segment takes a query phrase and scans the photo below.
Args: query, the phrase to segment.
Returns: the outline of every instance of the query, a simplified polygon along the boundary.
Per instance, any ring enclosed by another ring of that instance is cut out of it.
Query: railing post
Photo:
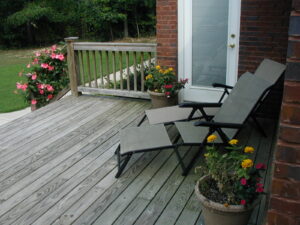
[[[74,41],[78,39],[78,37],[67,37],[69,38],[65,38],[65,40],[67,44],[67,54],[68,70],[70,82],[70,87],[72,95],[77,97],[78,95],[79,97],[78,90],[78,86],[77,77],[76,66],[74,48]]]

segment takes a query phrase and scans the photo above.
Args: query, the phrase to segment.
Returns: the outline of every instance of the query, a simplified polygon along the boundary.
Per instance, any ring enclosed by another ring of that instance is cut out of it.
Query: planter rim
[[[201,203],[207,207],[211,208],[224,212],[244,212],[252,210],[259,202],[261,198],[257,198],[250,206],[246,207],[242,205],[230,205],[227,207],[226,208],[223,204],[215,202],[207,198],[203,195],[201,193],[199,189],[199,184],[204,180],[208,179],[210,177],[207,175],[205,175],[198,180],[195,187],[195,192],[197,196]]]
[[[163,93],[151,91],[148,89],[147,92],[152,95],[157,96],[165,96],[165,93]]]
[[[150,95],[159,96],[165,96],[165,93],[150,91],[152,90],[147,89],[147,91]],[[176,90],[175,93],[176,94],[170,97],[172,97],[176,96],[179,92],[179,90]]]

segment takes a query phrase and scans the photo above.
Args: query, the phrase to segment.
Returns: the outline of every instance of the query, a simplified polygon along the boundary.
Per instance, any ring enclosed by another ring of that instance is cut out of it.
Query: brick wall
[[[254,72],[260,62],[265,58],[269,58],[279,62],[285,63],[286,59],[287,36],[289,21],[289,15],[291,4],[291,0],[242,0],[241,9],[240,45],[239,60],[239,75],[247,71]]]
[[[268,214],[267,225],[300,225],[300,0],[293,0],[293,10],[291,14],[290,21],[289,36],[287,56],[287,70],[285,76],[283,101],[282,103],[279,135],[277,143],[277,147],[275,155],[274,166],[274,171],[272,183],[272,189]]]
[[[177,6],[177,0],[156,0],[157,26],[156,24],[157,50],[157,56],[158,64],[163,66],[172,67],[177,71],[177,57],[178,41]]]

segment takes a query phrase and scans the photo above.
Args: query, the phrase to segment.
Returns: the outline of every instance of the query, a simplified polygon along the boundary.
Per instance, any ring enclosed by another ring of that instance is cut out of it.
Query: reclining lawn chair
[[[210,107],[205,107],[205,112],[201,111],[202,107],[198,107],[198,103],[183,103],[177,106],[166,107],[162,108],[154,109],[150,109],[145,111],[145,115],[141,121],[140,120],[139,126],[147,117],[150,125],[162,123],[167,124],[172,123],[175,121],[182,121],[189,120],[197,118],[201,118],[208,119],[215,115],[221,105],[223,100],[225,97],[233,87],[228,85],[214,83],[212,87],[219,88],[223,88],[224,90],[218,102],[218,106]],[[271,86],[275,85],[275,84],[283,73],[286,67],[286,66],[277,62],[273,61],[269,59],[264,59],[259,66],[255,72],[254,75],[269,82],[270,82]],[[253,119],[259,130],[265,135],[255,117]],[[200,106],[202,105],[200,102]]]
[[[179,146],[186,145],[194,146],[192,145],[200,146],[199,152],[202,149],[206,142],[206,137],[214,132],[218,137],[215,143],[223,144],[227,144],[230,139],[234,138],[245,122],[248,118],[272,85],[269,81],[264,80],[257,76],[254,76],[250,73],[245,73],[241,77],[211,121],[197,121],[195,127],[193,122],[175,122],[176,127],[179,132],[182,141],[179,143],[176,141],[172,144],[164,125],[162,124],[151,125],[143,127],[131,127],[120,131],[120,144],[117,149],[116,152],[118,160],[118,171],[115,177],[119,177],[126,166],[133,153],[143,152],[156,150],[160,150],[168,148],[173,148],[178,158],[180,164],[183,170],[183,175],[186,175],[193,163],[193,160],[186,167],[178,151]],[[198,105],[202,110],[207,107],[219,106],[219,103],[203,103]],[[120,159],[124,156],[123,160]]]

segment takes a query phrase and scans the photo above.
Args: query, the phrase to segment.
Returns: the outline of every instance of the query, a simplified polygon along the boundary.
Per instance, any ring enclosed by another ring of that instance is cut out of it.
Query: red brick
[[[300,200],[300,181],[290,181],[282,179],[273,179],[272,182],[272,195],[275,197],[282,197],[294,200]]]
[[[249,0],[242,0],[241,11],[240,46],[239,52],[240,56],[239,63],[239,74],[249,71],[253,72],[260,62],[265,58],[269,58],[280,62],[285,63],[286,59],[289,21],[289,16],[291,1],[289,0],[280,0],[276,1],[270,0],[259,1]],[[246,56],[250,56],[257,59],[255,60],[249,60]],[[241,60],[241,56],[246,57]],[[252,41],[256,39],[258,41]]]
[[[289,200],[282,198],[272,196],[270,202],[270,209],[273,210],[284,212],[284,215],[297,216],[299,216],[300,208],[300,203],[299,201]]]
[[[300,82],[287,82],[286,80],[284,87],[284,100],[285,102],[294,103],[300,103]]]
[[[287,143],[282,141],[278,141],[277,146],[275,159],[278,161],[295,164],[300,164],[300,145],[298,145]]]
[[[276,161],[274,167],[274,177],[282,179],[287,179],[298,182],[299,180],[300,182],[300,165],[296,164],[291,164],[287,163],[279,162]],[[300,205],[300,202],[299,203]]]
[[[268,212],[268,217],[267,215],[268,223],[267,221],[266,225],[297,225],[295,219],[295,217],[292,217],[285,214],[282,214],[282,211],[270,210]]]
[[[178,40],[177,15],[177,0],[156,0],[157,23],[156,27],[157,33],[157,63],[162,66],[169,67],[173,67],[177,72],[177,53],[178,49],[177,44]]]
[[[288,124],[283,124],[283,122],[280,126],[279,133],[279,137],[283,140],[288,141],[286,142],[296,143],[300,143],[300,126],[298,125],[299,126]]]
[[[282,106],[281,116],[281,120],[286,123],[300,124],[300,105],[296,104],[285,104],[285,102]]]

